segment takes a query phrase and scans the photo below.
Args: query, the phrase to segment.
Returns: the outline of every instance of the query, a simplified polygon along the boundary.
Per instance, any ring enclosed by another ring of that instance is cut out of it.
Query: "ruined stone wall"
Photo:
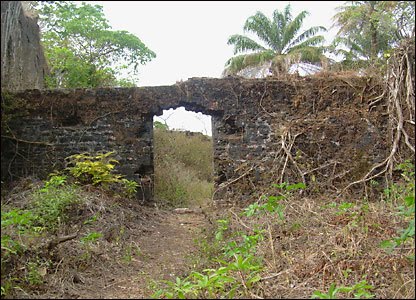
[[[384,135],[385,121],[378,108],[369,108],[366,102],[378,92],[367,78],[307,78],[282,81],[271,78],[261,79],[246,79],[230,77],[225,79],[195,78],[170,86],[130,88],[73,89],[55,90],[29,90],[3,96],[19,106],[5,113],[12,116],[7,125],[10,131],[2,135],[2,178],[13,178],[34,174],[44,176],[63,162],[64,157],[86,151],[116,151],[120,165],[118,170],[129,178],[141,182],[144,188],[140,197],[152,199],[153,153],[153,134],[152,119],[154,115],[160,115],[163,110],[183,106],[188,110],[211,115],[213,124],[213,144],[216,191],[214,199],[232,198],[242,202],[257,199],[260,186],[266,186],[273,182],[304,182],[312,189],[340,189],[348,182],[365,174],[373,163],[381,161],[385,157],[386,149]]]
[[[39,29],[36,18],[28,15],[23,9],[20,1],[1,1],[1,86],[2,90],[19,90],[33,88],[44,88],[44,78],[47,71],[47,66],[42,48],[40,44]]]

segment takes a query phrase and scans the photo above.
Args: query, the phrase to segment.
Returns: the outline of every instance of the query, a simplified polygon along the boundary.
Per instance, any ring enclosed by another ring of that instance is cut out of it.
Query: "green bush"
[[[42,278],[39,272],[40,267],[37,262],[28,262],[25,268],[17,268],[16,265],[24,262],[27,257],[25,257],[26,250],[37,251],[33,246],[36,241],[44,237],[46,233],[53,234],[64,224],[68,221],[71,212],[77,208],[81,200],[78,186],[66,184],[66,176],[52,175],[48,181],[46,181],[42,188],[32,191],[28,197],[27,207],[24,209],[8,209],[8,207],[2,205],[1,218],[1,259],[2,281],[1,290],[2,296],[7,296],[16,288],[21,288],[17,284],[39,285],[43,283]],[[22,270],[26,270],[26,274],[21,275]]]
[[[106,153],[100,153],[93,155],[86,153],[72,155],[66,158],[69,166],[65,169],[81,184],[92,184],[96,186],[102,186],[103,188],[108,190],[113,188],[122,187],[118,190],[127,197],[133,197],[136,193],[139,186],[137,182],[123,178],[122,175],[111,173],[119,162],[111,157],[115,152],[108,152]]]
[[[66,223],[69,217],[68,213],[80,203],[80,200],[77,186],[65,184],[65,176],[52,176],[49,181],[46,182],[44,187],[34,193],[34,198],[35,200],[33,210],[32,210],[36,216],[36,225],[44,229],[51,231],[58,229],[60,225]]]

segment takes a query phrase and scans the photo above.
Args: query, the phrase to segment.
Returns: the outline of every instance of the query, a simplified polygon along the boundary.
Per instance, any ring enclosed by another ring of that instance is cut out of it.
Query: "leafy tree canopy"
[[[42,32],[42,40],[51,71],[51,75],[48,81],[50,87],[91,87],[114,86],[135,86],[134,81],[130,78],[118,79],[123,69],[131,76],[137,75],[138,67],[152,60],[156,55],[136,36],[126,31],[113,31],[104,15],[102,6],[88,4],[84,2],[75,4],[71,1],[46,1],[40,2],[38,7]]]
[[[339,31],[331,47],[334,53],[338,54],[342,54],[346,62],[357,61],[369,62],[373,63],[390,49],[398,45],[401,40],[414,36],[415,12],[415,3],[412,1],[348,1],[342,6],[338,7],[338,12],[333,18],[335,26],[339,27]]]

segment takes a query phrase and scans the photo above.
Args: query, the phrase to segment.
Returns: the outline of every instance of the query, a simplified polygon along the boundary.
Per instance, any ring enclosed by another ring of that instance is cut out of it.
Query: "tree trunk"
[[[377,58],[378,50],[378,38],[377,34],[378,20],[375,20],[371,18],[376,12],[375,7],[375,3],[370,3],[370,11],[369,15],[371,19],[370,20],[370,28],[371,40],[370,59],[373,64]]]

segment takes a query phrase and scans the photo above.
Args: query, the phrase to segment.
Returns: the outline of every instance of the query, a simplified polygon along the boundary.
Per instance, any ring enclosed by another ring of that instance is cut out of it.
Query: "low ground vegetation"
[[[37,292],[45,288],[46,279],[52,272],[56,273],[63,259],[60,254],[60,244],[70,241],[76,241],[73,249],[76,253],[71,253],[67,268],[75,270],[82,269],[93,263],[93,255],[99,244],[98,242],[103,236],[102,228],[98,229],[94,225],[100,217],[101,211],[111,208],[97,207],[97,197],[92,194],[105,195],[111,195],[116,198],[130,198],[136,193],[138,184],[111,172],[118,162],[111,158],[112,152],[92,155],[86,153],[68,157],[68,167],[60,172],[51,174],[48,180],[41,181],[28,178],[21,181],[6,195],[2,194],[1,225],[1,297],[29,295],[28,291],[33,290]]]
[[[268,193],[245,208],[232,208],[218,213],[215,229],[207,240],[200,241],[201,256],[207,258],[200,261],[200,269],[174,281],[162,282],[153,297],[158,298],[314,298],[322,299],[337,298],[411,298],[415,291],[414,268],[414,166],[408,162],[399,167],[402,171],[402,179],[391,185],[377,201],[366,199],[352,199],[306,198],[301,196],[299,191],[308,188],[302,183],[273,185]]]
[[[415,191],[413,162],[406,162],[397,166],[395,173],[400,175],[377,199],[331,198],[325,195],[313,198],[304,196],[308,187],[302,183],[294,184],[285,183],[273,185],[264,190],[263,196],[244,207],[212,209],[208,214],[211,224],[203,228],[195,242],[200,254],[188,257],[190,269],[173,280],[150,279],[141,274],[135,277],[147,282],[147,296],[157,298],[357,298],[412,298],[415,292],[414,269],[414,199]],[[2,225],[1,242],[2,298],[43,297],[76,297],[74,290],[85,282],[94,283],[94,278],[110,270],[129,269],[134,261],[147,259],[134,239],[142,239],[133,235],[142,228],[150,228],[146,223],[138,227],[130,221],[137,219],[140,204],[119,193],[119,189],[127,192],[128,186],[121,184],[122,177],[109,175],[114,163],[110,154],[84,155],[70,157],[67,171],[54,174],[43,182],[27,178],[21,181],[11,190],[2,196]]]

